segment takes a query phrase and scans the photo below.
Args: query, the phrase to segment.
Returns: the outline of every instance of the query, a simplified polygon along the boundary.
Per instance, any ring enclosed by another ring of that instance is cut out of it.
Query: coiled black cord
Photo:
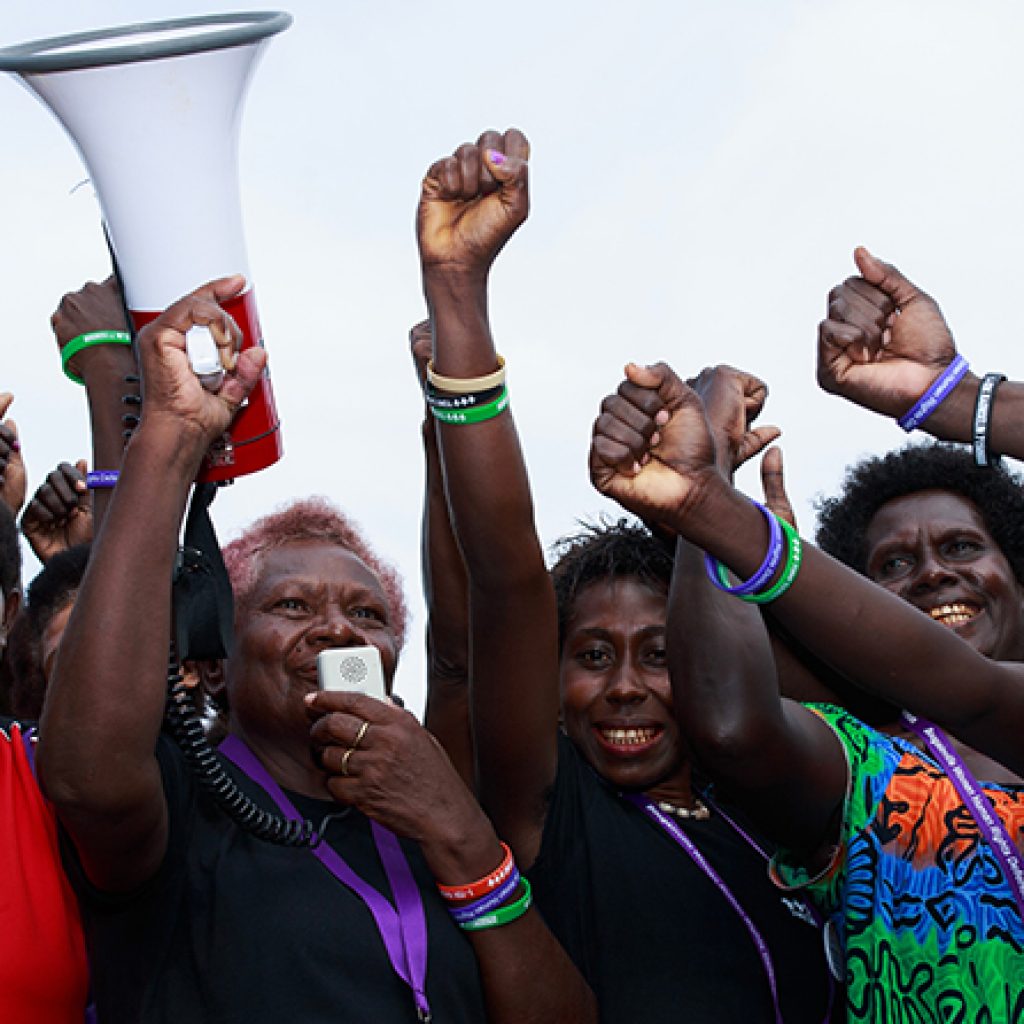
[[[318,829],[308,820],[293,821],[264,810],[242,791],[225,770],[210,746],[186,686],[172,645],[168,668],[168,695],[166,709],[166,719],[187,763],[201,787],[208,793],[220,809],[232,819],[238,827],[261,840],[288,847],[316,847],[322,840],[330,819],[343,817],[349,809],[325,816]]]

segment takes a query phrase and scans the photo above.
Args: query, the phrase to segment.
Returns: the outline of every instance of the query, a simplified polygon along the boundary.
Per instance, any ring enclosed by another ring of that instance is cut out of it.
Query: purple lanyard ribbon
[[[309,850],[333,875],[360,898],[371,912],[395,972],[413,990],[419,1021],[428,1022],[432,1019],[425,991],[427,960],[427,931],[422,899],[407,860],[394,833],[371,820],[373,838],[395,899],[396,907],[355,873],[335,850],[324,841]],[[264,766],[241,739],[231,734],[219,745],[219,751],[265,791],[289,821],[303,821],[303,817]]]
[[[1024,860],[987,796],[944,732],[935,724],[904,711],[901,720],[912,732],[923,740],[928,750],[947,776],[966,806],[993,853],[1015,898],[1020,916],[1024,921]]]
[[[624,793],[623,796],[641,810],[658,825],[687,853],[699,869],[715,886],[724,897],[746,928],[756,948],[762,962],[772,998],[776,1024],[784,1024],[779,1002],[775,969],[766,941],[757,927],[733,893],[693,842],[673,819],[663,812],[646,795],[635,793]]]
[[[35,727],[31,727],[27,730],[23,731],[19,729],[28,763],[34,777],[35,775],[35,754],[34,745],[32,739],[37,731]]]

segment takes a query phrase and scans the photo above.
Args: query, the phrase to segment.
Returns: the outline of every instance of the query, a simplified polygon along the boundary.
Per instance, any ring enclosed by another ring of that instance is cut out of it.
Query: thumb
[[[761,462],[761,477],[765,504],[772,513],[784,519],[795,528],[796,526],[795,515],[785,487],[782,452],[779,448],[773,446],[766,451]]]
[[[905,305],[923,293],[895,267],[878,259],[862,246],[858,246],[854,252],[854,260],[864,279],[884,292],[899,306]]]
[[[0,395],[0,419],[4,418],[14,399],[13,393],[7,392],[2,392]]]
[[[625,366],[625,373],[628,380],[636,386],[657,392],[667,410],[672,413],[683,405],[686,392],[690,390],[667,363],[661,362],[648,366],[630,363]]]
[[[75,487],[78,492],[82,493],[88,490],[87,484],[85,479],[88,471],[88,462],[84,459],[80,459],[75,462],[75,467],[81,476],[81,479],[75,481]]]
[[[484,160],[487,168],[499,184],[502,201],[508,207],[516,211],[524,219],[528,208],[528,164],[526,158],[507,154],[495,149],[485,149]]]

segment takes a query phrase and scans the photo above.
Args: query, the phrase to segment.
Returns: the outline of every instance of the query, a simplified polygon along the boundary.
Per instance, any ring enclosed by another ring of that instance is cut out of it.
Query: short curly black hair
[[[580,531],[557,540],[550,551],[554,560],[550,570],[556,598],[558,615],[559,645],[561,650],[579,593],[595,581],[625,578],[632,578],[656,591],[668,592],[672,576],[673,560],[669,547],[641,524],[623,518],[613,522],[605,519],[595,523],[581,523]]]
[[[986,527],[1010,565],[1018,582],[1024,584],[1024,482],[1020,476],[1002,467],[976,467],[970,448],[953,444],[935,443],[908,446],[881,456],[865,459],[848,469],[839,495],[818,501],[816,506],[819,518],[816,541],[821,549],[862,574],[866,573],[868,553],[866,535],[873,518],[882,506],[894,499],[927,490],[942,490],[962,496],[976,507]]]

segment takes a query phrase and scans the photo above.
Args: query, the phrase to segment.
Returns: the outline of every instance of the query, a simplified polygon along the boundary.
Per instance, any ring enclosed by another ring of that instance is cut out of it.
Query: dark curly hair
[[[42,642],[44,634],[51,620],[76,599],[87,565],[90,549],[89,544],[82,544],[56,554],[43,567],[29,585],[26,604],[16,621],[11,633],[10,649],[11,661],[11,686],[8,700],[10,711],[15,717],[39,718],[47,683],[42,664]]]
[[[20,537],[14,516],[6,504],[0,501],[0,587],[5,595],[20,589],[21,559]]]
[[[971,451],[963,446],[937,443],[908,446],[881,456],[866,459],[848,469],[840,495],[817,501],[819,519],[816,541],[820,548],[862,574],[866,571],[868,552],[866,534],[872,520],[881,507],[894,499],[927,490],[942,490],[962,496],[975,506],[989,532],[1008,561],[1018,581],[1024,585],[1024,483],[1020,476],[1003,468],[983,468],[975,465]]]
[[[553,564],[550,570],[555,592],[558,613],[559,647],[564,643],[567,628],[580,592],[595,581],[630,577],[657,591],[668,591],[672,576],[673,560],[668,547],[641,524],[624,519],[612,522],[605,520],[594,523],[581,523],[581,531],[557,540],[551,550]]]

